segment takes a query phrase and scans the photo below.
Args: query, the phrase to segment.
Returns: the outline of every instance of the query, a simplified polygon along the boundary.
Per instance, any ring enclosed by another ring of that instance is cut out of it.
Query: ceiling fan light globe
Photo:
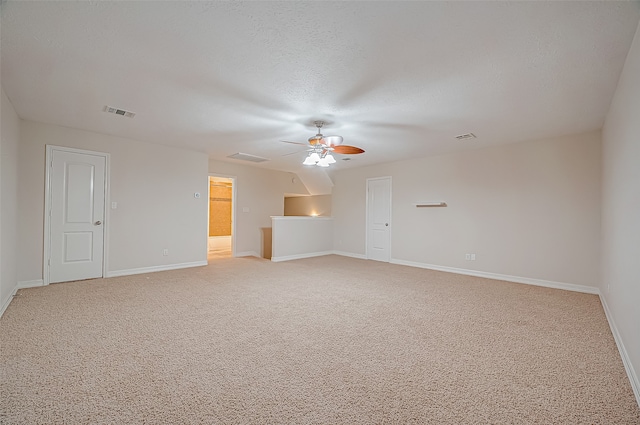
[[[333,135],[335,136],[327,136],[323,137],[323,143],[327,146],[336,146],[342,144],[343,140],[343,136],[337,136]]]
[[[308,140],[309,144],[313,146],[323,143],[322,135],[315,135],[317,136],[310,137]]]
[[[314,163],[318,162],[321,159],[317,152],[313,152],[309,155],[308,159],[309,157],[313,162]]]
[[[317,163],[309,156],[307,157],[306,157],[303,163],[303,165],[314,165]]]
[[[332,154],[327,154],[325,157],[326,161],[327,159],[328,164],[332,164],[336,163],[336,161]]]
[[[321,167],[329,167],[329,162],[326,157],[325,158],[321,158],[317,163],[316,165],[320,166]]]

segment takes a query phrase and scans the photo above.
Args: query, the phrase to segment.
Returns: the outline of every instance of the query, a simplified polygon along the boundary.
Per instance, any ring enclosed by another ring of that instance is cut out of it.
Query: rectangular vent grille
[[[477,137],[472,133],[467,133],[465,134],[459,135],[455,137],[456,139],[460,140],[473,139]]]
[[[227,157],[230,158],[247,161],[254,162],[258,163],[268,161],[269,159],[249,154],[243,153],[236,153]]]
[[[104,111],[105,112],[123,116],[125,117],[132,118],[135,116],[135,112],[128,111],[121,109],[109,106],[105,106]]]

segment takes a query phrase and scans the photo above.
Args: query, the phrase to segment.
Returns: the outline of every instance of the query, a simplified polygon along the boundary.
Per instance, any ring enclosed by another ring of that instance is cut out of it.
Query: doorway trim
[[[383,177],[366,178],[365,199],[366,200],[365,207],[365,258],[370,260],[369,243],[369,186],[371,181],[380,180],[389,180],[389,240],[389,258],[388,262],[390,263],[392,258],[392,231],[393,227],[392,222],[392,211],[393,207],[392,198],[392,176],[381,176]]]
[[[45,145],[46,150],[45,155],[45,199],[44,212],[43,263],[43,285],[49,285],[50,281],[51,231],[51,179],[53,155],[53,151],[59,151],[105,157],[104,199],[103,247],[102,266],[102,277],[106,277],[108,268],[108,257],[110,214],[109,202],[110,198],[110,154],[108,153],[51,145]]]
[[[237,177],[231,175],[209,172],[208,177],[215,177],[224,178],[232,180],[232,199],[231,201],[232,205],[231,218],[232,222],[231,237],[231,247],[232,257],[236,257],[236,215],[237,211],[236,207],[237,197]],[[209,197],[210,199],[209,186],[209,179],[207,178],[207,237],[206,252],[208,256],[209,223],[210,215],[210,204]]]

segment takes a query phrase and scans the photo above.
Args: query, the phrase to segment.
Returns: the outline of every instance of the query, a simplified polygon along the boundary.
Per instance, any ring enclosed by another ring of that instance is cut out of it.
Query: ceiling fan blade
[[[298,145],[305,146],[309,146],[309,144],[308,143],[304,143],[288,141],[282,141],[282,140],[279,142],[285,143]]]
[[[300,154],[300,153],[308,151],[309,150],[298,150],[300,151],[296,151],[288,153],[281,155],[282,157],[287,156]]]
[[[340,146],[335,146],[332,148],[334,153],[341,154],[360,154],[366,152],[362,149],[354,146],[342,145],[338,145]]]

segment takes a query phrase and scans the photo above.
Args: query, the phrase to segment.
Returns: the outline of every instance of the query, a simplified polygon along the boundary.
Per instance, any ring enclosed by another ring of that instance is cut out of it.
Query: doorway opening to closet
[[[234,179],[225,177],[209,176],[209,211],[208,234],[208,259],[209,261],[221,258],[229,258],[233,256],[233,247],[234,225],[233,215],[234,213]]]

